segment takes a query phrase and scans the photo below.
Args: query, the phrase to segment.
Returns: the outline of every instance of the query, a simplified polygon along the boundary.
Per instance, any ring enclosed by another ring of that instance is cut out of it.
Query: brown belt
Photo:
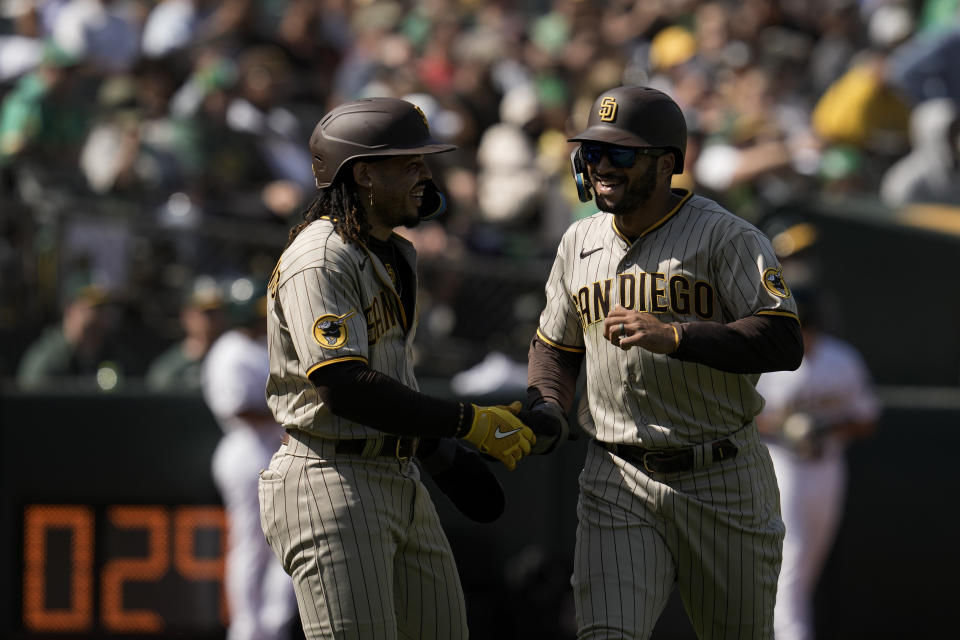
[[[415,455],[419,439],[415,437],[405,437],[390,435],[385,435],[380,438],[367,438],[337,440],[334,449],[337,454],[348,455],[362,455],[366,457],[386,456],[395,458],[399,460],[405,460]],[[290,440],[289,432],[285,432],[282,438],[282,444],[288,444]]]
[[[653,473],[668,473],[693,470],[697,463],[695,453],[695,447],[672,449],[646,449],[638,446],[598,442],[599,444],[619,456]],[[735,458],[739,449],[727,438],[712,443],[712,463]]]

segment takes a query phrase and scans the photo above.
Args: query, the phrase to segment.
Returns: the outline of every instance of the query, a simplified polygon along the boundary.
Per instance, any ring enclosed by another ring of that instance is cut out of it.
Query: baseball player
[[[428,466],[461,510],[481,521],[498,517],[502,502],[499,485],[478,455],[458,444],[462,438],[512,469],[536,441],[531,430],[511,410],[435,398],[419,393],[413,371],[412,346],[417,324],[415,250],[393,230],[439,214],[446,207],[423,157],[455,148],[432,139],[424,114],[411,103],[395,98],[372,98],[341,104],[322,117],[309,140],[319,193],[282,254],[270,283],[268,304],[270,371],[267,389],[269,405],[289,436],[260,477],[261,525],[269,543],[294,581],[303,628],[308,638],[467,638],[465,603],[453,555],[415,461],[421,441],[430,447]]]
[[[797,371],[779,371],[762,375],[757,388],[767,402],[757,421],[771,455],[780,490],[782,516],[786,527],[774,618],[776,640],[811,640],[814,636],[812,603],[815,588],[841,520],[846,489],[847,470],[844,452],[848,442],[868,437],[874,432],[880,409],[863,359],[852,345],[822,331],[818,304],[811,290],[794,291],[803,328],[804,359]]]
[[[593,104],[586,130],[569,140],[579,143],[572,156],[575,179],[584,202],[595,195],[600,212],[574,223],[563,236],[546,287],[546,305],[530,348],[527,409],[519,414],[537,433],[539,449],[557,445],[565,412],[570,410],[578,371],[586,362],[586,393],[577,417],[591,439],[580,481],[573,581],[578,638],[648,638],[675,585],[699,638],[773,638],[772,620],[783,533],[774,470],[753,421],[763,402],[755,387],[760,372],[798,367],[803,349],[794,303],[770,243],[756,228],[706,198],[671,188],[671,175],[682,172],[686,142],[685,118],[677,104],[663,92],[643,87],[620,87],[604,92]]]

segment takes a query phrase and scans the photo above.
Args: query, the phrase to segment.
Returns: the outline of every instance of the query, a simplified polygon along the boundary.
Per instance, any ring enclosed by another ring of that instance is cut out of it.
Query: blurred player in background
[[[224,433],[213,454],[212,471],[226,510],[228,529],[225,582],[229,613],[228,640],[288,640],[296,609],[296,605],[291,581],[264,540],[260,527],[257,481],[260,470],[267,466],[273,453],[279,445],[283,431],[275,421],[266,403],[265,389],[269,366],[266,342],[265,283],[241,277],[230,284],[230,316],[235,325],[215,342],[203,362],[203,396]]]
[[[780,489],[781,510],[786,529],[775,611],[775,633],[777,640],[811,640],[814,636],[812,601],[818,579],[835,537],[841,519],[846,491],[846,464],[844,452],[848,442],[868,437],[874,433],[880,406],[872,388],[869,374],[861,356],[852,345],[822,331],[818,300],[812,289],[797,289],[793,291],[802,325],[804,357],[798,370],[764,373],[756,387],[767,402],[757,421],[771,454]]]

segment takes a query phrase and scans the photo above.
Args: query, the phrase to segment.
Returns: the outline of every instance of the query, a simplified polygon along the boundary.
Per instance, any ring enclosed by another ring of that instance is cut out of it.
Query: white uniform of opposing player
[[[264,391],[268,374],[269,362],[265,340],[239,330],[231,330],[220,337],[212,346],[203,364],[203,392],[205,400],[224,432],[212,458],[212,472],[225,506],[228,525],[225,583],[229,612],[228,640],[287,640],[296,605],[291,581],[264,540],[260,525],[258,494],[259,471],[266,467],[278,446],[283,432],[269,412]]]
[[[792,448],[771,440],[767,443],[774,465],[780,489],[782,516],[786,526],[783,556],[775,613],[775,632],[777,640],[811,640],[814,636],[811,606],[814,589],[840,523],[846,490],[845,441],[835,434],[827,434],[817,448],[818,454],[812,457],[798,455]],[[818,332],[808,343],[803,362],[798,370],[762,374],[757,388],[767,401],[761,418],[779,422],[786,416],[802,413],[812,417],[819,424],[871,423],[878,417],[879,407],[861,356],[850,344]]]

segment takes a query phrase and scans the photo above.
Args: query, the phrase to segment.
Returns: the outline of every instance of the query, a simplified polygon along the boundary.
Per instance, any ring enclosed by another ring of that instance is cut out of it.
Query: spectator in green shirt
[[[0,166],[10,164],[15,158],[30,157],[42,162],[60,163],[59,166],[72,166],[86,134],[87,116],[82,103],[73,93],[76,82],[78,60],[49,42],[45,47],[43,57],[36,70],[21,77],[0,105]]]
[[[108,339],[116,326],[116,314],[106,289],[84,277],[76,276],[68,283],[66,300],[60,322],[45,329],[41,336],[29,346],[20,360],[16,376],[17,383],[21,388],[66,387],[73,386],[83,389],[111,390],[117,386],[129,361],[118,342]]]
[[[183,338],[171,346],[154,360],[148,368],[145,381],[148,388],[155,391],[199,391],[201,387],[201,364],[211,345],[224,330],[226,325],[226,315],[221,291],[211,278],[198,278],[185,297],[180,312],[180,324],[184,333]]]

